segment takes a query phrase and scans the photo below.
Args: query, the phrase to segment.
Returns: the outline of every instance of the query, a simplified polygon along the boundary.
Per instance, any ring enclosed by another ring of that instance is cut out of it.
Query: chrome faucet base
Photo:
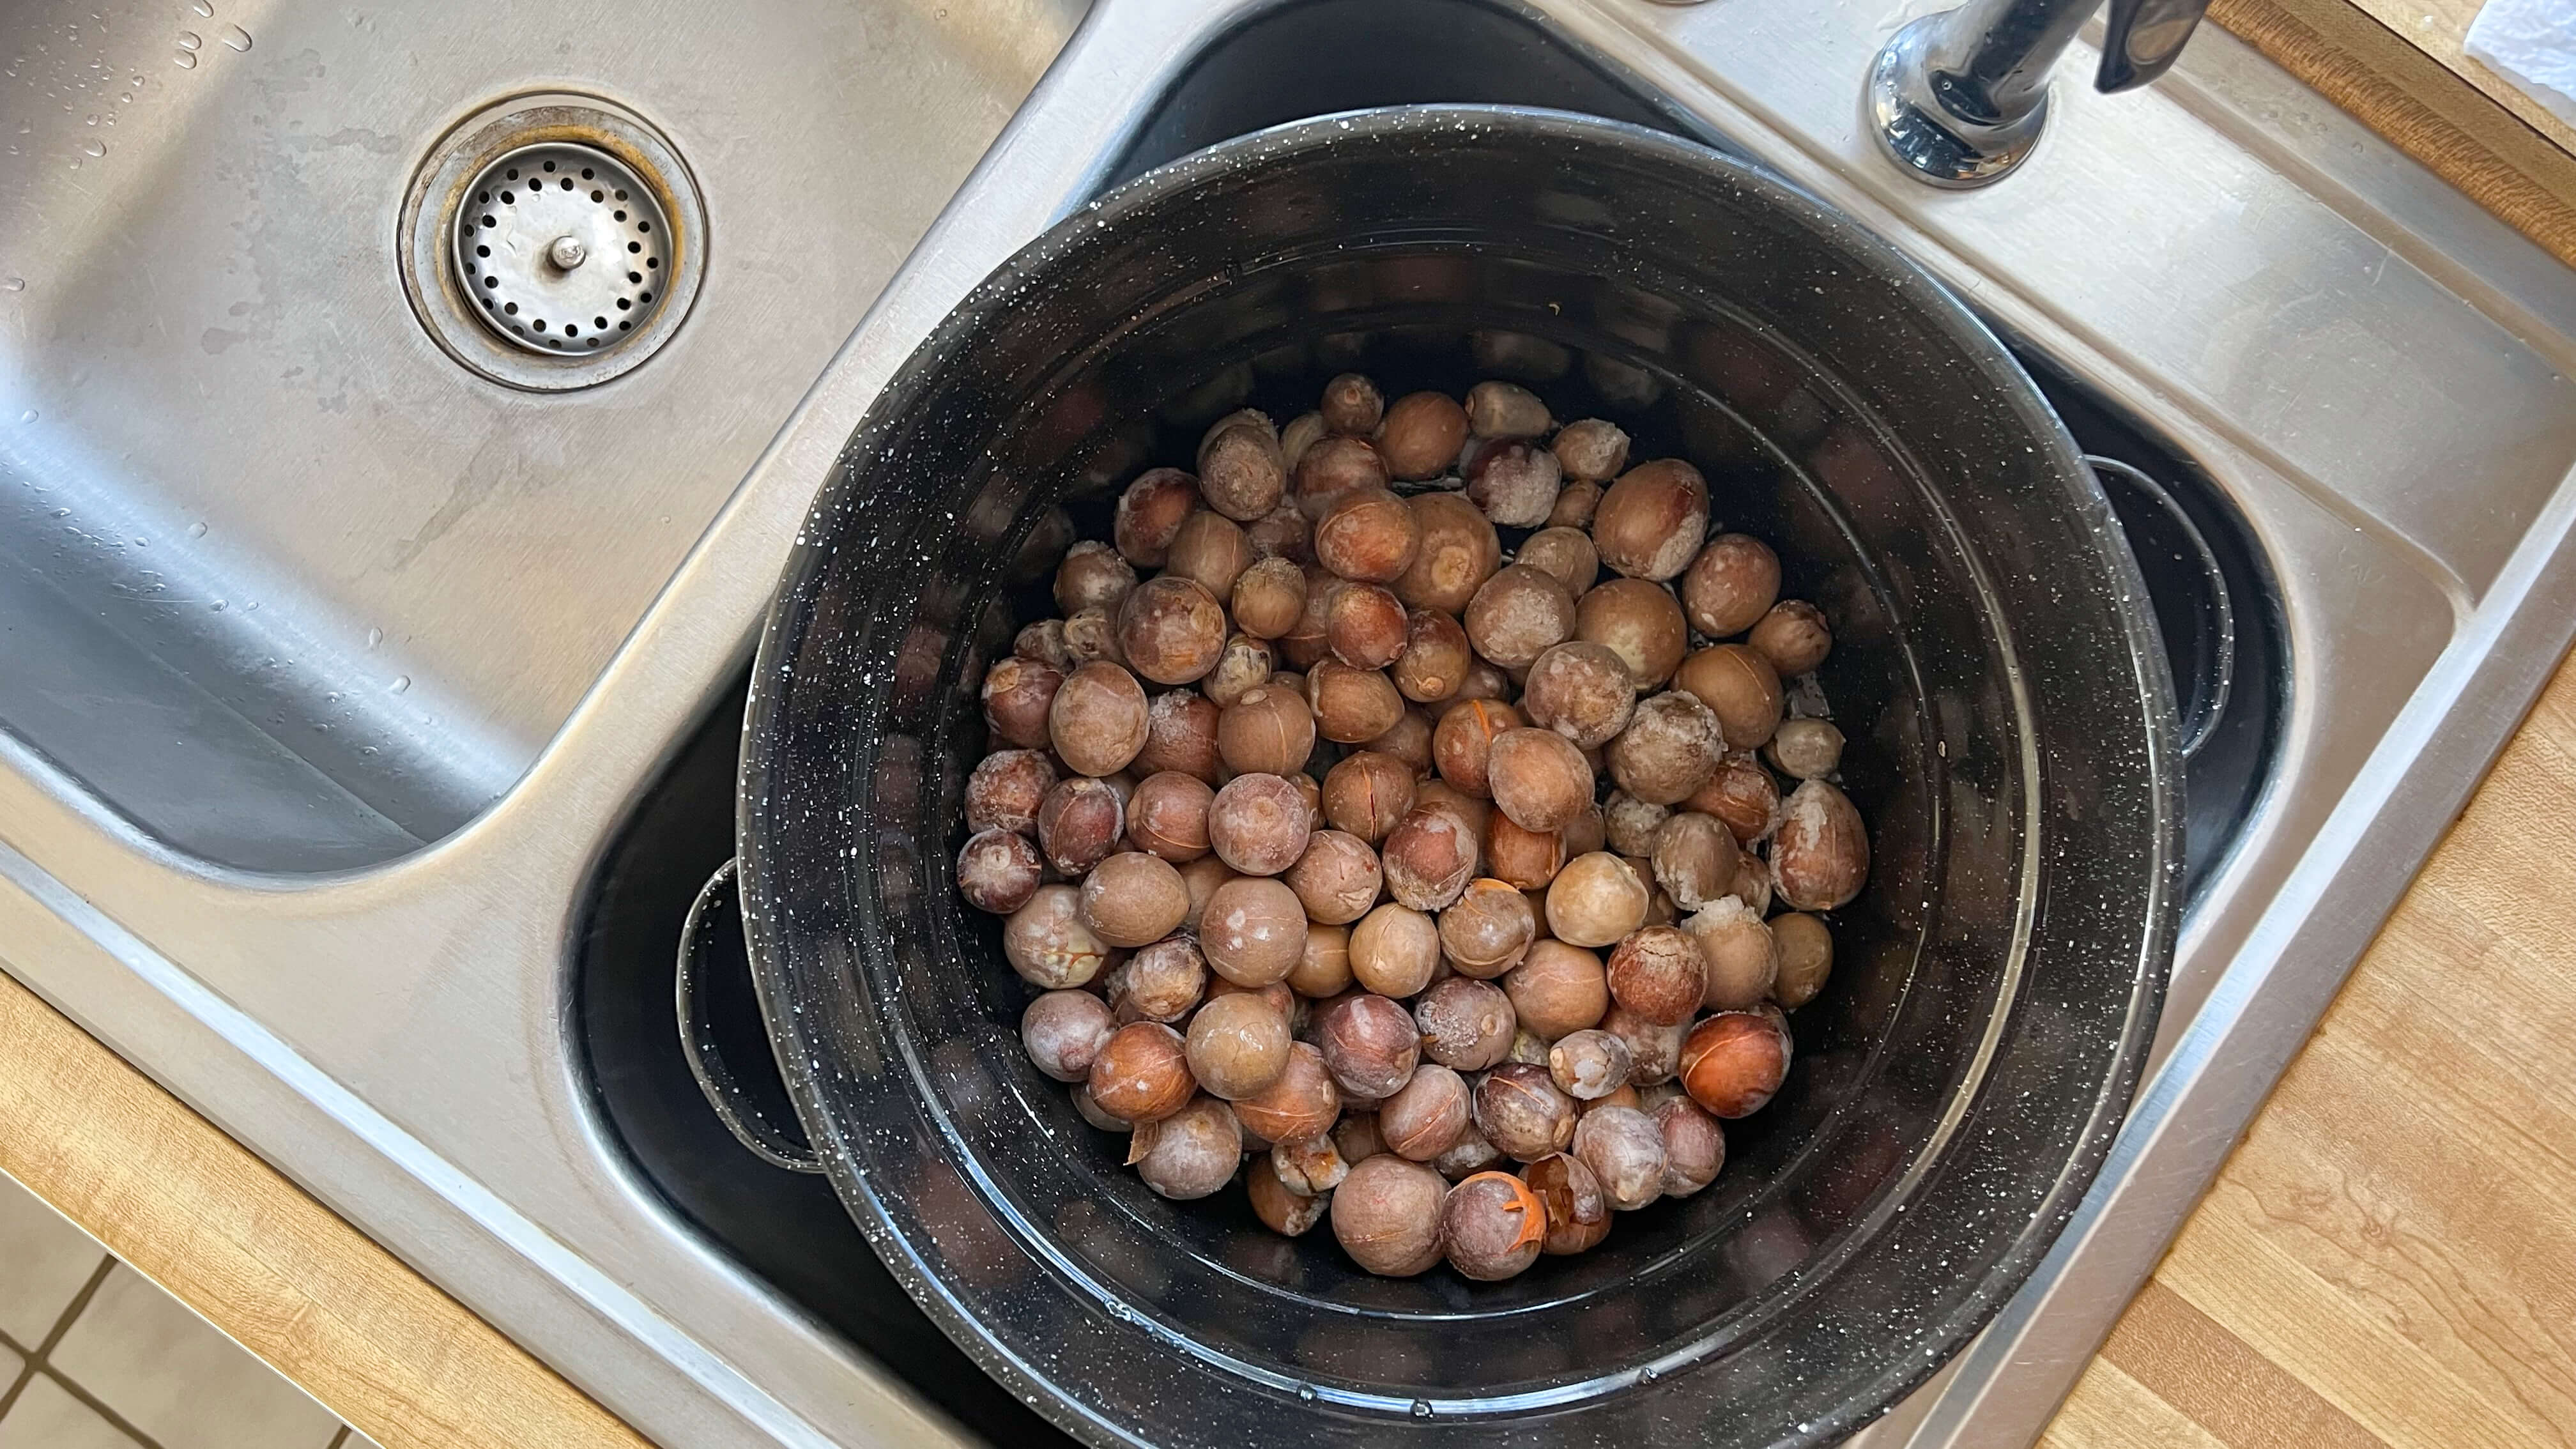
[[[2009,173],[2036,147],[2049,111],[2045,89],[2025,111],[1991,124],[1961,118],[1944,104],[1934,85],[1931,56],[1949,13],[1922,17],[1901,28],[1875,56],[1865,94],[1868,119],[1881,147],[1898,163],[1925,183],[1954,190],[1986,185]]]

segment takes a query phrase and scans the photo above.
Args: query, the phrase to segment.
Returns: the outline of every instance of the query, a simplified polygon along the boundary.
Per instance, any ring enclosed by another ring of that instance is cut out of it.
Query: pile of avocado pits
[[[1629,461],[1629,434],[1602,418],[1557,424],[1539,397],[1508,382],[1386,400],[1369,378],[1345,373],[1285,429],[1249,410],[1218,420],[1188,470],[1147,470],[1118,498],[1112,539],[1072,542],[1053,575],[1060,616],[1027,624],[981,685],[993,750],[970,774],[956,883],[969,905],[1003,916],[1004,954],[1037,994],[1019,1024],[1026,1052],[1095,1127],[1129,1136],[1128,1163],[1165,1198],[1204,1199],[1240,1176],[1259,1220],[1292,1237],[1325,1222],[1356,1265],[1405,1277],[1445,1261],[1466,1278],[1495,1281],[1604,1241],[1616,1213],[1703,1190],[1727,1155],[1722,1123],[1763,1109],[1791,1065],[1788,1012],[1816,997],[1832,966],[1827,913],[1852,901],[1868,877],[1867,829],[1836,780],[1844,742],[1810,677],[1833,644],[1829,620],[1810,602],[1780,598],[1781,560],[1761,539],[1712,529],[1706,480],[1685,460]]]

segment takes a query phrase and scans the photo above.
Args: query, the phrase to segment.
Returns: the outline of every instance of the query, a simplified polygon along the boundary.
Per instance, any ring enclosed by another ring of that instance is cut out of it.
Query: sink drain
[[[419,170],[407,201],[401,245],[404,289],[433,339],[455,359],[489,378],[536,391],[592,386],[630,370],[669,340],[694,298],[705,253],[703,213],[693,183],[668,142],[640,119],[593,97],[530,97],[488,109],[452,131]]]
[[[639,322],[650,322],[661,281],[662,253],[670,237],[669,221],[643,182],[609,154],[586,146],[557,143],[526,147],[498,159],[473,181],[449,246],[459,282],[483,310],[487,323],[514,343],[536,352],[592,351],[630,341]]]

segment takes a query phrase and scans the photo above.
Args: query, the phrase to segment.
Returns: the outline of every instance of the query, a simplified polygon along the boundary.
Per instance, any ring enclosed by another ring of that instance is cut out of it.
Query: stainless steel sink
[[[1073,17],[1049,0],[676,6],[451,4],[359,7],[275,0],[161,5],[21,4],[8,23],[0,266],[0,725],[171,849],[219,867],[299,873],[374,865],[447,836],[507,792],[569,716],[700,533],[1035,80]],[[408,183],[469,113],[516,95],[592,91],[660,126],[705,195],[707,277],[671,344],[630,375],[575,393],[526,392],[467,372],[436,346],[405,299],[393,244]]]
[[[715,829],[650,812],[668,763],[735,685],[774,574],[854,422],[916,342],[995,262],[1118,175],[1205,135],[1369,99],[1476,99],[1576,105],[1605,85],[1641,118],[1732,145],[1840,206],[1942,275],[2063,386],[2195,474],[2268,563],[2288,694],[2268,768],[2188,916],[2156,1070],[2099,1186],[2043,1271],[1972,1349],[1867,1436],[1874,1444],[2010,1445],[2035,1435],[2575,631],[2576,278],[2225,35],[2207,32],[2158,90],[2110,98],[2062,85],[2049,137],[2009,181],[1966,196],[1921,189],[1880,159],[1860,120],[1868,57],[1913,12],[1864,0],[1666,9],[1632,0],[1394,0],[1292,9],[1262,0],[1102,0],[1087,14],[966,2],[509,13],[213,5],[216,17],[65,6],[14,27],[0,244],[0,459],[0,963],[648,1433],[671,1446],[966,1441],[973,1431],[853,1322],[800,1308],[791,1265],[755,1262],[629,1151],[580,1034],[578,957],[621,831]],[[533,91],[589,92],[635,111],[669,137],[707,197],[707,285],[669,347],[621,379],[565,394],[515,392],[456,366],[410,315],[395,264],[408,179],[463,117]],[[1541,52],[1532,88],[1496,94],[1437,64],[1472,10]],[[731,1190],[754,1213],[768,1188],[749,1166]],[[1296,45],[1245,49],[1264,24]]]

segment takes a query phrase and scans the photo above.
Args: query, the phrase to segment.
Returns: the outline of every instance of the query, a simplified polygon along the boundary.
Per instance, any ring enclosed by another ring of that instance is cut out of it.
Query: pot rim
[[[892,376],[854,435],[847,457],[910,408],[938,373],[937,360],[1010,305],[1022,279],[1064,264],[1100,234],[1190,188],[1268,161],[1350,141],[1435,132],[1581,138],[1714,173],[1811,229],[1824,230],[1870,266],[1869,283],[1891,288],[2000,383],[2003,400],[2030,428],[2066,487],[2108,516],[2108,506],[2069,435],[2012,355],[1948,290],[1858,223],[1770,173],[1717,151],[1636,125],[1546,108],[1421,104],[1314,117],[1229,139],[1137,176],[1051,228],[980,282]],[[762,631],[744,735],[737,826],[747,936],[763,1008],[791,1095],[839,1195],[904,1289],[988,1372],[1076,1436],[1101,1445],[1151,1442],[1095,1412],[994,1334],[917,1258],[864,1171],[861,1155],[820,1093],[816,1027],[789,1003],[783,979],[796,945],[786,930],[774,841],[788,822],[773,815],[781,781],[775,740],[791,690],[786,663],[811,612],[812,593],[845,532],[838,515],[852,474],[844,469],[816,498]],[[2107,1156],[2151,1046],[2180,912],[2181,828],[2174,695],[2152,618],[2137,608],[2120,613],[2146,716],[2142,750],[2153,839],[2145,844],[2144,931],[2122,1031],[2088,1107],[2079,1143],[1990,1272],[1917,1339],[1931,1351],[1909,1356],[1779,1439],[1783,1444],[1831,1444],[1875,1418],[1940,1367],[2000,1310],[2057,1239]],[[2128,598],[2147,597],[2134,560],[2114,527],[2105,563]],[[901,1033],[888,1033],[912,1085],[929,1075]],[[1791,1292],[1756,1298],[1746,1309],[1785,1304],[1831,1280],[1820,1272]],[[2043,843],[2037,788],[2024,806],[2034,822],[2023,851],[2034,864]],[[1164,1352],[1191,1346],[1140,1321],[1134,1326]],[[854,969],[848,961],[806,960],[801,969]],[[1372,1426],[1392,1436],[1411,1426],[1396,1418]],[[1970,1094],[1965,1088],[1947,1098],[1954,1118]]]

